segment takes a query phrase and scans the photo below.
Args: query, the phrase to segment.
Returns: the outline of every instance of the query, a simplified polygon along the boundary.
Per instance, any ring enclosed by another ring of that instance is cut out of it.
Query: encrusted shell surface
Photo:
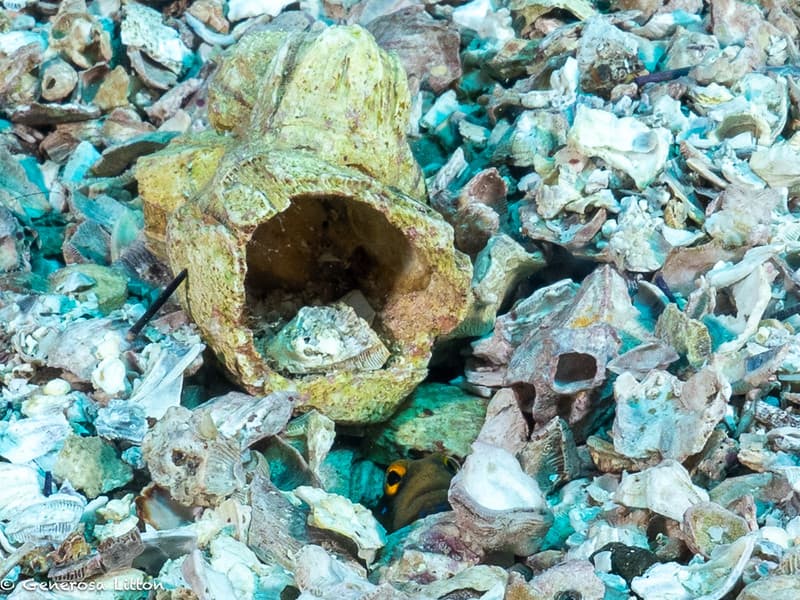
[[[197,325],[232,374],[253,394],[293,388],[310,397],[310,404],[338,422],[363,423],[384,420],[424,377],[434,337],[452,330],[464,316],[471,269],[465,256],[453,250],[453,230],[435,213],[421,204],[423,179],[404,138],[409,102],[405,76],[396,61],[378,49],[370,35],[359,27],[330,27],[319,33],[294,36],[263,31],[234,49],[221,70],[219,87],[210,95],[210,119],[237,114],[238,139],[207,135],[198,142],[215,156],[186,176],[187,158],[204,153],[181,141],[186,151],[176,155],[169,147],[162,158],[138,164],[137,176],[144,201],[148,237],[163,237],[166,213],[169,262],[175,272],[188,267],[191,284],[183,299]],[[340,369],[291,378],[271,369],[256,347],[252,322],[255,297],[277,310],[284,295],[292,296],[296,308],[330,303],[357,288],[377,310],[375,328],[392,355],[385,367],[369,371]],[[243,87],[232,104],[225,87],[235,82]],[[277,94],[260,94],[261,80],[281,90]],[[316,289],[318,297],[305,299],[297,293],[305,288]],[[201,195],[182,205],[186,198],[202,188]],[[343,61],[351,66],[344,72],[338,67]],[[166,170],[178,174],[164,179]],[[256,46],[260,54],[248,54]]]
[[[716,547],[729,544],[750,533],[747,521],[742,517],[712,502],[695,504],[688,508],[684,514],[682,528],[686,535],[686,541],[689,549],[706,557],[710,556]]]
[[[89,13],[84,0],[68,0],[60,3],[59,10],[53,21],[50,33],[50,46],[61,53],[79,68],[88,69],[98,62],[111,60],[112,55],[111,38],[98,19]]]
[[[712,368],[708,368],[696,374],[686,382],[682,382],[666,371],[652,370],[640,384],[630,373],[622,373],[615,383],[614,390],[616,409],[612,435],[615,450],[630,458],[645,459],[652,455],[683,461],[688,457],[701,451],[716,426],[724,416],[731,391],[730,385],[722,375]]]
[[[131,467],[120,459],[113,444],[95,436],[84,437],[72,435],[66,439],[53,467],[53,475],[60,481],[69,481],[75,488],[83,491],[91,498],[123,486],[133,479],[133,473]]]
[[[122,43],[129,48],[134,48],[141,51],[158,64],[162,65],[175,74],[182,72],[187,65],[191,58],[191,52],[186,46],[176,30],[163,24],[161,15],[154,9],[135,2],[125,4],[125,15],[122,21],[120,35]]]
[[[175,500],[186,505],[216,506],[229,495],[242,488],[245,484],[239,442],[220,433],[208,415],[203,413],[194,413],[183,407],[171,407],[147,434],[142,444],[142,454],[154,482],[167,489]]]
[[[548,494],[565,483],[579,477],[581,466],[574,438],[566,421],[559,417],[554,417],[551,421],[533,432],[529,441],[525,442],[516,454],[523,471],[534,478],[543,492]]]
[[[46,64],[42,70],[41,81],[41,94],[44,99],[50,101],[54,101],[62,99],[68,96],[76,86],[78,81],[77,71],[65,61],[57,59]]]
[[[455,522],[455,517],[452,510],[428,516],[413,523],[407,528],[402,529],[388,536],[387,545],[374,569],[379,582],[389,582],[398,587],[404,587],[409,584],[424,583],[437,579],[447,579],[466,569],[479,563],[484,555],[478,540],[468,531],[460,529]]]
[[[486,400],[468,393],[454,386],[432,383],[420,385],[398,411],[385,423],[376,426],[370,430],[371,458],[377,462],[390,463],[399,456],[410,457],[418,453],[441,452],[457,456],[466,456],[472,443],[478,434],[480,425],[486,415]]]

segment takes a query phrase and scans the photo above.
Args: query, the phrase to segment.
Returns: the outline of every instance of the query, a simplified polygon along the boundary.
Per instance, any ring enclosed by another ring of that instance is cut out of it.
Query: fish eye
[[[451,474],[455,474],[460,468],[460,463],[452,457],[446,456],[443,459],[443,463],[445,467]]]
[[[389,496],[393,496],[398,492],[400,484],[405,476],[407,471],[405,465],[400,462],[397,462],[392,464],[387,468],[384,483],[384,493]]]

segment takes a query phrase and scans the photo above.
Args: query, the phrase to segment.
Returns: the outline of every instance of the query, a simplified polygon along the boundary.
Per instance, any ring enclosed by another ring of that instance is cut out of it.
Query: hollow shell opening
[[[257,226],[247,246],[247,272],[245,283],[251,328],[257,348],[274,369],[286,373],[325,372],[343,366],[341,361],[352,355],[357,364],[349,363],[348,368],[378,368],[386,361],[376,361],[372,352],[378,337],[385,348],[374,351],[386,354],[394,341],[381,312],[393,295],[425,289],[431,276],[431,269],[400,229],[388,221],[382,212],[353,198],[331,195],[305,195],[292,198],[289,208]],[[304,353],[315,354],[309,365],[296,365],[304,360]],[[305,307],[319,307],[319,321],[314,323],[315,315]],[[285,351],[275,349],[279,344],[292,346]],[[287,353],[291,356],[287,363],[278,357]],[[358,337],[363,348],[352,348]],[[356,315],[343,313],[341,307],[349,312],[348,305]],[[340,313],[323,312],[329,307]],[[287,333],[286,327],[295,328]]]
[[[585,386],[589,386],[597,375],[598,367],[595,357],[589,354],[577,352],[566,352],[558,356],[554,380],[554,389],[561,393],[570,393],[573,389],[578,390]]]

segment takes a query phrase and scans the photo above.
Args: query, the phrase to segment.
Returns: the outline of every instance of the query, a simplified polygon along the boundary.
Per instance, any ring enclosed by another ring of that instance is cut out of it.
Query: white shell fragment
[[[784,187],[788,188],[790,193],[795,194],[800,190],[800,150],[800,136],[796,134],[786,141],[779,141],[767,148],[757,150],[752,154],[749,163],[754,172],[767,182],[771,187],[776,188]]]
[[[567,139],[575,148],[586,156],[601,158],[611,166],[627,173],[634,181],[639,189],[643,189],[654,179],[665,166],[672,137],[668,130],[660,127],[651,129],[633,117],[616,118],[612,113],[579,105]]]
[[[344,563],[334,558],[320,546],[312,545],[305,545],[298,553],[296,558],[295,581],[297,586],[303,593],[302,598],[322,598],[326,600],[360,600],[368,597],[379,587],[369,582],[362,574],[355,571],[352,566]]]
[[[44,456],[60,449],[72,429],[62,413],[33,418],[25,418],[10,422],[0,422],[0,455],[10,461],[16,463],[24,463]]]
[[[613,495],[613,500],[625,506],[636,508],[646,508],[656,513],[678,521],[682,521],[684,513],[690,506],[699,502],[708,502],[709,498],[707,491],[692,484],[689,474],[681,464],[674,460],[664,460],[660,464],[637,473],[623,474],[621,482]]]
[[[146,369],[144,375],[137,384],[130,398],[131,402],[142,406],[147,417],[161,418],[170,407],[179,405],[181,393],[183,386],[183,374],[198,358],[206,346],[200,342],[187,345],[163,344],[149,344],[142,352],[142,356],[146,361]]]
[[[4,481],[4,485],[0,486],[0,521],[6,521],[13,515],[31,504],[36,503],[44,497],[41,493],[42,483],[36,470],[30,466],[10,463],[0,463],[0,481]]]
[[[486,549],[506,549],[520,555],[530,555],[540,544],[539,538],[552,522],[552,517],[546,501],[535,480],[524,472],[516,458],[506,450],[477,441],[472,444],[472,452],[451,482],[448,498],[454,510],[458,527],[473,534]]]
[[[293,492],[312,508],[308,518],[308,524],[314,527],[327,530],[343,536],[355,543],[358,549],[358,556],[368,564],[373,562],[377,553],[386,543],[385,530],[376,520],[370,511],[359,504],[355,504],[346,498],[337,494],[331,494],[317,488],[306,486],[299,486]]]
[[[365,320],[359,317],[351,306],[343,304],[331,306],[302,307],[294,318],[281,329],[265,348],[266,355],[275,362],[278,368],[295,374],[326,372],[337,369],[376,370],[382,367],[391,354]]]
[[[284,7],[291,3],[289,0],[229,0],[227,18],[233,22],[252,17],[257,17],[261,15],[268,15],[273,17],[279,14]]]
[[[514,31],[511,27],[511,17],[507,8],[502,8],[491,0],[473,0],[456,8],[453,12],[453,22],[476,31],[481,37],[490,39],[503,40],[515,37]]]
[[[102,359],[94,370],[91,377],[93,385],[107,394],[111,395],[115,395],[125,390],[126,376],[126,369],[125,364],[118,358],[112,357]]]
[[[684,566],[673,562],[653,565],[643,576],[634,578],[631,584],[631,589],[646,600],[721,600],[738,583],[747,562],[752,554],[756,541],[755,535],[748,535],[725,547],[721,547],[714,553],[709,561],[703,564]]]
[[[291,392],[277,392],[258,398],[238,392],[231,392],[207,401],[197,412],[207,413],[213,421],[219,432],[225,436],[239,440],[243,450],[266,437],[277,435],[285,428],[298,404],[297,396]]]

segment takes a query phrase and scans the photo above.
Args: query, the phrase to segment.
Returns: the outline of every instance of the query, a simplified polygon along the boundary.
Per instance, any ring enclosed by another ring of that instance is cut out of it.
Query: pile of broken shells
[[[149,590],[158,598],[250,598],[721,599],[800,597],[800,359],[800,275],[800,165],[799,13],[789,1],[474,0],[464,3],[363,0],[356,2],[213,0],[158,2],[4,0],[0,26],[0,575],[10,598],[82,598],[78,584],[92,583],[113,599],[121,588]],[[136,337],[128,333],[171,274],[144,241],[145,215],[134,164],[183,134],[202,137],[209,128],[207,88],[225,49],[257,31],[320,32],[339,23],[361,25],[404,64],[412,99],[408,141],[426,179],[428,202],[452,227],[455,247],[472,261],[469,315],[435,348],[430,377],[386,423],[365,426],[345,417],[334,421],[291,390],[248,396],[225,382],[193,323],[174,301]],[[382,467],[395,458],[442,450],[465,460],[448,493],[452,508],[388,535],[371,514],[381,492]],[[73,583],[55,593],[26,584]]]

